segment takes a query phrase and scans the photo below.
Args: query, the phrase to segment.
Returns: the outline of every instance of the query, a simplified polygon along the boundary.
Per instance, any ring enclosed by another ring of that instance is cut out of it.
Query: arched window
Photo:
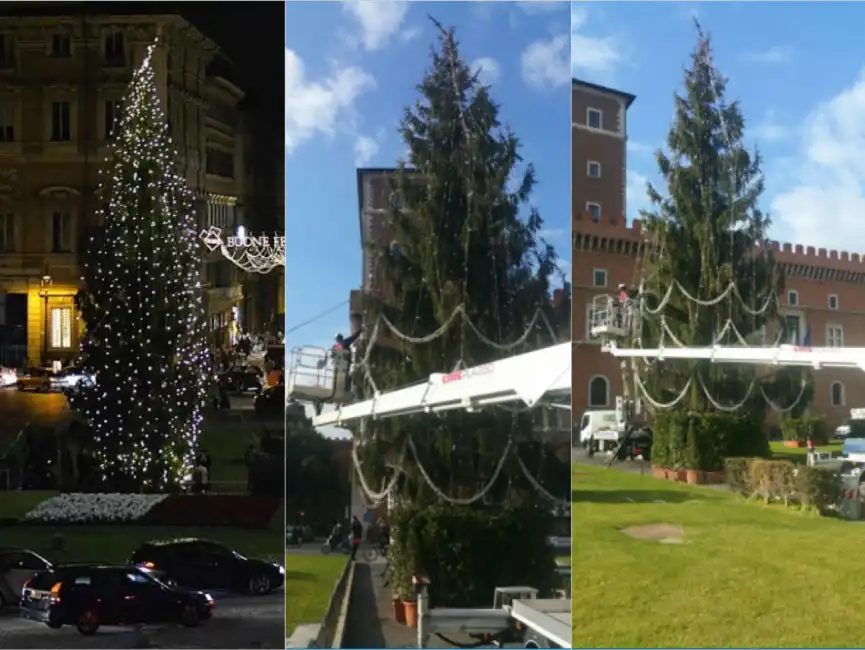
[[[590,379],[589,386],[589,397],[588,404],[590,408],[605,407],[609,405],[609,382],[605,376],[595,376]]]
[[[833,406],[845,406],[845,396],[844,385],[840,382],[832,382],[831,389],[831,400]]]

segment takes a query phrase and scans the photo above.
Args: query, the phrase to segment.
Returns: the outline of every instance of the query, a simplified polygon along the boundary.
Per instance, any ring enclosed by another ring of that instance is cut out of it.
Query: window
[[[105,36],[104,43],[105,63],[109,66],[121,66],[125,65],[125,57],[124,36],[122,32],[114,32]]]
[[[51,309],[51,347],[55,349],[68,349],[72,347],[72,310],[68,307]]]
[[[586,212],[590,215],[591,219],[594,223],[599,223],[600,219],[600,215],[601,207],[599,203],[586,203]]]
[[[14,67],[14,44],[12,34],[0,34],[0,68],[8,69]]]
[[[52,214],[52,252],[56,253],[61,252],[69,252],[71,249],[71,215],[67,212],[56,212]]]
[[[67,101],[52,102],[51,109],[51,142],[65,142],[71,140],[70,107],[70,103]]]
[[[58,58],[67,58],[71,56],[71,40],[68,34],[56,34],[52,36],[51,45],[51,57]]]
[[[799,316],[787,316],[785,319],[785,327],[787,339],[787,343],[793,345],[800,345],[801,323]]]
[[[14,104],[10,101],[0,102],[0,142],[13,142],[15,138],[14,119],[15,115]]]
[[[587,164],[587,176],[591,178],[597,179],[601,178],[601,167],[600,162],[590,161]]]
[[[46,561],[39,556],[27,551],[15,551],[0,557],[0,562],[6,570],[41,571],[46,570],[49,566]]]
[[[15,215],[11,213],[0,213],[0,252],[10,252],[15,250]]]
[[[838,296],[835,294],[830,294],[828,297],[828,308],[831,310],[838,310]]]
[[[843,347],[843,328],[838,325],[830,325],[832,324],[826,326],[826,347]]]
[[[607,287],[607,269],[593,269],[593,287]]]
[[[790,306],[798,306],[798,292],[795,290],[789,290],[787,293],[787,301]]]
[[[208,202],[207,207],[208,211],[207,222],[208,226],[214,226],[225,229],[229,228],[234,225],[235,219],[235,206],[227,203],[213,202]]]
[[[206,173],[219,176],[226,178],[234,178],[234,158],[233,154],[224,151],[213,149],[206,149]]]
[[[119,120],[121,113],[121,100],[106,100],[104,104],[104,139],[108,140],[112,139],[112,133],[114,129],[115,122]]]
[[[831,400],[832,406],[845,406],[845,396],[844,385],[840,382],[832,382],[831,389]]]
[[[598,109],[594,108],[587,108],[587,126],[594,129],[602,129],[602,111]]]
[[[602,376],[593,376],[589,383],[589,397],[588,404],[590,408],[604,407],[609,405],[609,383],[606,377]]]

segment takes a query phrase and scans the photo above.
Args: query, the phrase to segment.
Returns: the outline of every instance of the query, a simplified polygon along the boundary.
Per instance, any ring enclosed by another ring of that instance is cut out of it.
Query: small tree
[[[99,213],[99,227],[87,250],[83,288],[77,300],[86,328],[81,351],[85,366],[95,374],[95,385],[72,397],[72,407],[81,412],[93,429],[93,454],[105,485],[115,489],[163,489],[178,482],[190,469],[201,429],[207,366],[199,242],[193,195],[175,169],[175,156],[156,89],[152,62],[154,43],[134,75],[123,103],[123,113],[114,128],[110,159],[103,174],[102,195],[107,204]]]

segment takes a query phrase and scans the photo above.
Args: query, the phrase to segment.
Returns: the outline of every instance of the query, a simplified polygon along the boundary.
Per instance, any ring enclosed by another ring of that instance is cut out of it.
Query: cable
[[[305,321],[286,330],[285,335],[287,335],[316,322],[322,318],[332,313],[350,302],[348,298]]]

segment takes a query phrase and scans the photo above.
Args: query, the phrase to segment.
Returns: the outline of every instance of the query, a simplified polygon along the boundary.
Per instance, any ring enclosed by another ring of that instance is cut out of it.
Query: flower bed
[[[149,511],[142,522],[153,525],[188,526],[221,526],[265,528],[270,524],[280,505],[280,500],[276,498],[244,495],[198,494],[192,495],[181,494],[169,496]]]
[[[128,523],[140,521],[152,509],[166,499],[168,495],[162,494],[76,493],[59,494],[42,502],[25,514],[24,521],[36,524],[81,524]]]

